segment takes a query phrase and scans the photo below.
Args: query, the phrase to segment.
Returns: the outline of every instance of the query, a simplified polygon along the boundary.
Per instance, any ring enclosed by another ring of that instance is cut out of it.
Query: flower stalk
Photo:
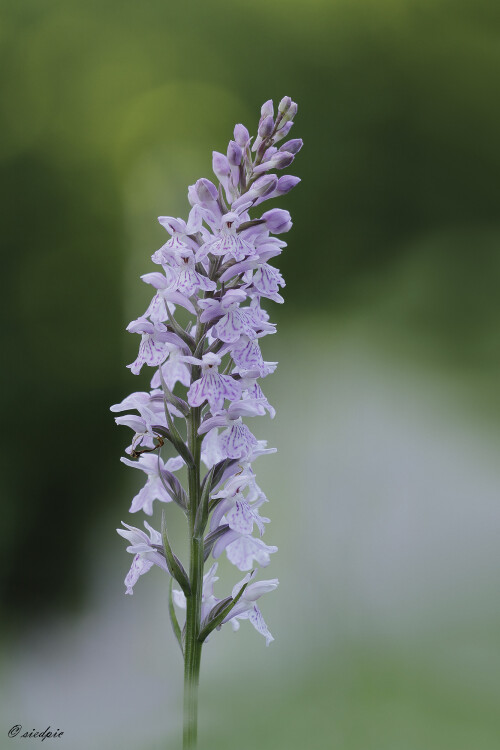
[[[195,524],[200,501],[200,441],[198,434],[200,423],[200,406],[191,409],[187,424],[188,443],[194,462],[193,467],[188,469],[189,494],[188,523],[190,542],[190,559],[189,574],[191,585],[191,595],[186,598],[186,623],[184,665],[184,706],[183,749],[188,750],[197,747],[198,688],[202,645],[197,639],[200,631],[204,564],[203,545],[203,537],[195,534]],[[199,373],[198,368],[192,367],[192,383],[196,380]],[[195,343],[199,345],[198,336]]]
[[[158,218],[171,237],[151,258],[162,270],[146,274],[141,278],[156,291],[145,313],[127,326],[129,331],[141,335],[138,357],[129,367],[138,376],[144,364],[154,368],[149,391],[135,392],[111,408],[116,412],[137,412],[116,417],[116,423],[132,428],[133,438],[123,462],[146,473],[146,483],[133,500],[129,511],[152,515],[154,502],[174,502],[186,515],[189,538],[189,561],[186,567],[176,555],[168,535],[166,517],[162,512],[161,533],[144,521],[146,532],[126,524],[116,531],[130,543],[126,550],[135,555],[124,582],[129,595],[138,579],[155,565],[170,575],[168,614],[184,660],[184,750],[194,750],[197,740],[198,690],[202,648],[213,632],[229,622],[235,631],[246,618],[269,643],[274,640],[256,603],[261,596],[277,588],[278,579],[254,580],[259,566],[266,567],[277,548],[261,540],[269,519],[259,514],[267,498],[258,485],[252,464],[258,457],[275,451],[255,438],[244,419],[275,412],[257,382],[274,372],[277,363],[264,361],[258,340],[277,331],[261,303],[267,299],[282,304],[283,276],[269,261],[280,255],[286,243],[276,236],[292,228],[289,212],[275,207],[258,217],[253,214],[262,201],[286,195],[300,180],[288,174],[279,178],[270,171],[290,166],[303,143],[298,139],[276,146],[289,132],[298,106],[287,96],[280,103],[276,118],[271,100],[263,105],[255,141],[243,125],[236,125],[226,155],[213,152],[213,169],[219,185],[203,177],[187,190],[191,208],[187,222],[170,216]],[[215,560],[225,551],[229,561],[241,571],[248,571],[223,600],[215,596],[217,561],[205,573],[205,563],[211,554]],[[163,447],[176,453],[165,462],[161,455]],[[180,625],[177,612],[185,610],[184,626]],[[188,489],[175,473],[183,471]]]

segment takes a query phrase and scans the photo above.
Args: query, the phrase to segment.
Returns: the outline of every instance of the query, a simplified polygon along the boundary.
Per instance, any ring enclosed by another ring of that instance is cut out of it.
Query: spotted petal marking
[[[246,425],[240,421],[237,421],[220,435],[222,449],[228,458],[236,459],[245,457],[249,455],[257,444],[257,440]]]
[[[257,340],[248,338],[247,341],[243,336],[240,341],[232,350],[232,356],[234,361],[237,366],[248,370],[255,369],[260,372],[265,366],[261,351]]]
[[[134,374],[139,374],[144,364],[153,367],[160,365],[166,357],[168,351],[168,347],[164,342],[156,341],[153,334],[147,333],[143,334],[137,358],[129,367]]]
[[[285,287],[285,282],[279,270],[268,264],[261,264],[255,272],[252,280],[254,288],[263,296],[271,296],[275,294],[279,291],[279,287]]]
[[[221,375],[216,370],[212,371],[208,370],[201,378],[193,383],[188,392],[188,403],[193,407],[199,406],[207,399],[212,412],[219,411],[222,409],[225,399],[234,400],[238,399],[241,393],[241,386],[231,376]]]
[[[230,311],[220,319],[218,323],[214,326],[213,335],[226,343],[232,343],[237,341],[241,335],[245,335],[252,337],[256,334],[252,325],[252,321],[247,312],[236,309]]]

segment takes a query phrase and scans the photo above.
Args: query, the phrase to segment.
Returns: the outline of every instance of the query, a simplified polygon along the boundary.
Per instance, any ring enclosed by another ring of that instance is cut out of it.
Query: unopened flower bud
[[[280,151],[272,157],[271,161],[273,168],[280,169],[285,168],[291,164],[295,158],[293,154],[286,151]]]
[[[201,178],[194,184],[195,193],[198,199],[198,202],[202,205],[218,199],[218,191],[215,185],[209,180],[205,178]]]
[[[287,96],[286,96],[284,97],[283,97],[279,104],[278,108],[278,112],[282,114],[288,110],[292,103],[291,97]]]
[[[216,175],[220,180],[230,175],[230,166],[227,157],[222,154],[218,152],[214,151],[213,154],[213,170]]]
[[[241,163],[243,154],[242,149],[235,141],[230,141],[228,146],[227,155],[228,161],[230,165],[235,166],[239,166]]]
[[[252,190],[257,196],[262,197],[273,191],[276,187],[278,182],[278,178],[274,175],[264,175],[256,180],[252,186]]]
[[[234,138],[236,142],[241,148],[245,148],[250,138],[249,132],[245,126],[241,124],[236,124],[234,130]]]
[[[295,139],[288,141],[279,148],[280,152],[286,151],[295,155],[299,152],[302,147],[303,143],[302,139]]]
[[[274,146],[270,146],[272,147],[267,148],[263,156],[263,161],[269,161],[274,154],[276,154],[276,153],[278,149]]]
[[[262,105],[261,110],[261,120],[262,120],[270,116],[270,117],[274,118],[274,107],[273,102],[272,100],[268,100]]]
[[[258,132],[259,136],[264,139],[271,135],[274,127],[274,122],[273,117],[270,115],[266,117],[262,121],[259,127]]]
[[[285,122],[281,122],[279,126],[278,125],[278,130],[274,138],[274,142],[277,142],[287,136],[293,125],[293,121],[289,120],[291,121]]]
[[[291,190],[300,182],[300,178],[290,175],[285,175],[278,179],[278,183],[276,189],[279,194],[283,195],[287,193]]]
[[[293,162],[294,158],[293,154],[286,152],[277,152],[267,161],[263,162],[254,168],[254,174],[261,174],[270,170],[271,169],[282,169],[287,167]]]
[[[287,123],[288,121],[292,121],[295,116],[297,112],[297,104],[294,102],[292,102],[289,108],[282,114],[282,118],[281,122]]]
[[[261,218],[265,221],[268,229],[271,233],[276,234],[283,233],[289,231],[292,225],[290,214],[287,210],[275,208],[263,214]]]

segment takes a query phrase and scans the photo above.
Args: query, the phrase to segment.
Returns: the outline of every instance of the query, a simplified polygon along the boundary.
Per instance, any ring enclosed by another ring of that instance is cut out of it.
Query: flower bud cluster
[[[277,331],[263,305],[266,299],[282,304],[281,289],[286,285],[280,272],[270,261],[280,255],[286,245],[281,236],[292,228],[289,211],[274,207],[262,213],[257,207],[265,201],[287,194],[300,180],[296,177],[271,173],[289,167],[303,144],[298,138],[277,146],[289,133],[298,107],[289,97],[283,97],[275,113],[272,100],[263,104],[255,140],[243,124],[236,125],[225,154],[214,151],[212,164],[217,183],[202,177],[187,190],[191,209],[187,220],[162,215],[158,220],[170,237],[151,257],[157,269],[141,278],[155,293],[145,312],[126,329],[140,336],[138,356],[128,367],[137,376],[145,365],[154,369],[149,391],[134,392],[111,410],[124,413],[115,421],[132,429],[133,437],[122,463],[145,472],[146,483],[133,500],[129,512],[143,511],[151,517],[155,499],[161,503],[176,502],[187,514],[192,512],[192,499],[175,473],[196,465],[196,444],[207,472],[202,484],[201,508],[196,515],[195,533],[202,534],[204,551],[216,559],[224,552],[231,563],[247,574],[235,587],[226,601],[214,597],[217,562],[204,576],[200,627],[231,622],[236,630],[241,619],[248,619],[269,643],[272,639],[255,600],[278,586],[278,580],[254,581],[256,564],[265,568],[278,547],[266,544],[262,538],[268,519],[259,513],[267,498],[257,483],[252,463],[261,455],[274,452],[265,441],[257,440],[245,420],[268,413],[272,419],[276,412],[262,391],[261,381],[274,372],[277,363],[264,360],[259,340]],[[178,579],[184,591],[173,591],[173,603],[184,609],[189,582],[183,568],[181,582],[171,556],[166,536],[145,523],[149,535],[127,524],[117,532],[127,540],[134,559],[125,581],[129,595],[137,579],[155,564]],[[180,454],[164,462],[160,455],[166,441]],[[188,437],[194,414],[197,420],[194,441]]]

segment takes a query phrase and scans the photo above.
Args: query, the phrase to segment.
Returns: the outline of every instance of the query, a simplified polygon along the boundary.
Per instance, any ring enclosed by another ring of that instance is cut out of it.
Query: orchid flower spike
[[[267,646],[274,640],[256,601],[277,588],[278,579],[256,580],[258,567],[267,567],[278,548],[263,539],[270,519],[260,514],[268,498],[257,484],[254,463],[260,457],[276,451],[255,437],[246,420],[276,412],[262,390],[262,380],[274,372],[278,363],[264,360],[259,340],[277,332],[265,308],[266,300],[283,303],[284,279],[276,264],[287,245],[282,236],[293,227],[289,211],[276,206],[262,213],[262,202],[284,198],[301,180],[290,174],[276,174],[290,166],[303,145],[300,137],[285,141],[297,112],[297,104],[285,95],[276,107],[270,99],[263,104],[252,136],[244,124],[237,124],[224,152],[212,152],[213,179],[201,178],[188,188],[189,214],[186,219],[164,215],[157,220],[169,238],[150,256],[155,266],[140,277],[154,292],[146,311],[128,325],[127,330],[141,337],[137,356],[128,367],[139,379],[150,368],[146,384],[111,407],[116,423],[132,429],[133,437],[121,461],[144,479],[133,495],[129,511],[151,517],[162,508],[161,521],[144,522],[146,532],[125,523],[116,532],[127,541],[133,560],[125,579],[125,592],[131,595],[139,578],[155,567],[169,576],[169,612],[174,634],[181,651],[185,669],[184,750],[195,750],[197,691],[202,645],[229,622],[235,631],[245,619],[264,637]],[[238,583],[230,583],[225,597],[218,592],[217,561],[208,567],[209,556],[216,560],[224,553],[238,571],[248,572]],[[187,518],[189,558],[184,564],[174,551],[178,546],[171,516],[180,510]]]

